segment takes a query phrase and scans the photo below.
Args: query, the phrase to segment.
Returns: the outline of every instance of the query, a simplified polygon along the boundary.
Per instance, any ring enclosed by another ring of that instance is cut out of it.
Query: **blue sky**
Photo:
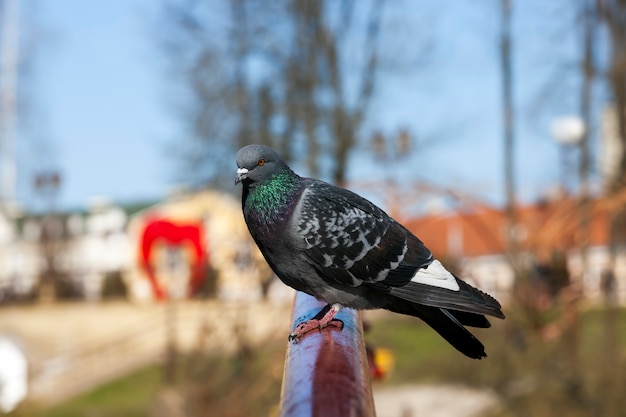
[[[92,197],[106,196],[119,203],[163,197],[176,181],[175,163],[166,156],[167,144],[182,131],[166,95],[172,91],[154,35],[161,2],[150,0],[122,0],[103,2],[65,0],[58,2],[36,2],[36,20],[45,35],[37,45],[34,73],[29,77],[35,107],[27,134],[20,135],[21,160],[19,197],[31,204],[39,204],[29,183],[34,171],[56,167],[62,172],[63,183],[58,203],[62,207],[84,207]],[[393,166],[382,167],[366,152],[358,151],[353,154],[350,175],[353,180],[372,180],[387,174],[400,181],[422,179],[478,193],[495,202],[502,202],[502,163],[500,97],[497,40],[498,27],[496,1],[483,3],[443,0],[400,3],[415,13],[415,21],[403,22],[402,40],[431,43],[425,66],[382,73],[381,84],[367,126],[391,133],[402,127],[410,127],[423,142],[412,156]],[[547,111],[535,112],[538,93],[548,76],[548,63],[558,55],[567,55],[574,39],[563,22],[563,36],[556,53],[546,27],[555,10],[535,0],[526,2],[516,10],[515,86],[518,115],[518,177],[520,196],[526,200],[532,199],[557,182],[559,177],[558,150],[548,132],[549,118],[575,111],[571,91]],[[405,8],[388,11],[388,19],[401,21]],[[391,55],[398,45],[382,48]]]
[[[63,180],[59,205],[65,207],[82,207],[93,197],[105,196],[117,201],[132,201],[163,197],[174,178],[164,150],[166,143],[177,128],[175,118],[168,116],[164,85],[167,81],[159,65],[157,46],[150,36],[157,3],[145,0],[98,2],[66,1],[58,2],[38,2],[37,19],[46,35],[37,46],[34,78],[38,88],[33,98],[37,107],[35,116],[44,123],[35,134],[19,139],[27,142],[29,153],[23,170],[60,169]],[[32,200],[33,192],[22,194]]]

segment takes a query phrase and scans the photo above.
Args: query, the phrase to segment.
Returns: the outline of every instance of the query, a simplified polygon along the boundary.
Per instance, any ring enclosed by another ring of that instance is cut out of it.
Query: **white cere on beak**
[[[247,168],[238,168],[237,171],[237,176],[235,180],[235,184],[237,184],[241,182],[246,178],[249,171]]]

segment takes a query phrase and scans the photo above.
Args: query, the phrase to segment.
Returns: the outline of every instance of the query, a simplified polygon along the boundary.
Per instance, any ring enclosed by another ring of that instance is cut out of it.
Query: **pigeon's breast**
[[[285,233],[285,230],[294,212],[298,200],[299,190],[293,189],[287,192],[271,185],[258,188],[250,192],[244,203],[243,211],[245,219],[251,234],[257,242],[266,245],[271,245]]]

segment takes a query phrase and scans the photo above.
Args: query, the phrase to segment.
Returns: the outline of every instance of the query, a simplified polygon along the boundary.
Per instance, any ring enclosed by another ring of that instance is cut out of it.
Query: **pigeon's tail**
[[[463,322],[460,316],[464,312],[475,315],[480,315],[484,314],[503,319],[505,318],[498,301],[489,295],[477,289],[455,276],[459,289],[453,290],[411,281],[405,285],[396,287],[389,288],[389,293],[396,297],[411,302],[453,311],[456,318]],[[462,323],[464,324],[476,327],[484,327],[466,323]]]
[[[405,314],[417,317],[421,319],[438,333],[449,343],[459,351],[465,355],[473,359],[481,359],[487,356],[485,352],[484,345],[471,333],[463,325],[475,327],[489,327],[490,325],[488,321],[483,315],[453,311],[449,311],[443,308],[433,307],[410,303],[403,300],[398,300],[385,308],[397,313]]]

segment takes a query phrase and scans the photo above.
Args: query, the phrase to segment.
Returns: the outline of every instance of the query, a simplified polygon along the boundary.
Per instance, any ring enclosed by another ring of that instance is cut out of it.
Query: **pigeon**
[[[431,327],[456,349],[470,358],[479,359],[487,356],[483,345],[466,327],[489,328],[490,324],[485,315],[505,319],[501,307],[497,300],[456,277],[439,262],[421,240],[373,203],[353,192],[320,180],[298,176],[270,147],[254,144],[240,148],[236,156],[237,169],[236,184],[242,183],[242,210],[249,232],[269,265],[282,282],[298,291],[306,293],[327,304],[316,316],[296,326],[288,338],[295,341],[312,331],[329,327],[342,329],[342,322],[334,317],[343,307],[360,310],[382,309],[419,318]]]

